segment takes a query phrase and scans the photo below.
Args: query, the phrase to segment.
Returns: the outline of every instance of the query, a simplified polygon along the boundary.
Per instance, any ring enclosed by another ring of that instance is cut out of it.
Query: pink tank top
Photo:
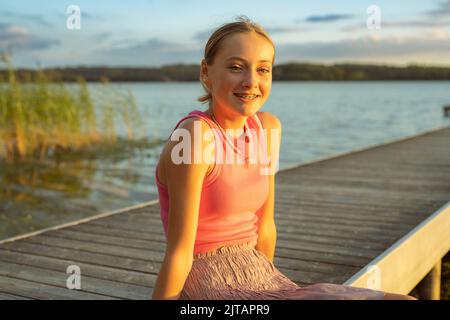
[[[269,179],[267,175],[261,174],[261,168],[265,165],[258,162],[249,164],[218,162],[217,158],[218,154],[217,148],[222,148],[225,155],[225,147],[232,148],[230,139],[226,139],[225,134],[215,122],[204,112],[195,109],[177,123],[174,130],[178,127],[181,122],[188,118],[197,117],[205,120],[214,131],[216,151],[216,162],[211,172],[204,179],[201,196],[197,230],[194,248],[194,254],[207,252],[226,245],[230,245],[257,239],[257,211],[265,202],[268,196],[269,188]],[[155,179],[159,194],[160,214],[166,237],[167,237],[169,202],[168,188],[159,181],[156,166]],[[262,127],[257,115],[247,118],[246,128],[255,130],[257,141],[253,141],[253,145],[257,145],[259,149],[264,155],[264,161],[268,161],[265,144],[263,142],[261,132]],[[241,156],[237,152],[236,157]]]

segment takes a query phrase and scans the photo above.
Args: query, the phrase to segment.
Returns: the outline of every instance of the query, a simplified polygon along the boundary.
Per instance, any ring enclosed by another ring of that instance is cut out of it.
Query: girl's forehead
[[[240,58],[244,60],[251,59],[249,60],[267,61],[271,62],[273,60],[274,52],[273,45],[264,37],[254,32],[252,33],[238,33],[231,35],[224,39],[222,44],[218,53],[221,59],[227,60],[231,60],[235,58]]]

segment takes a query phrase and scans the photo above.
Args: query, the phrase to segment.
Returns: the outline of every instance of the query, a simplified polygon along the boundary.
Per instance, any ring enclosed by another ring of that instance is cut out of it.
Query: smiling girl
[[[274,201],[275,171],[278,161],[281,132],[281,122],[272,114],[259,111],[268,98],[271,90],[275,48],[269,36],[261,27],[245,18],[240,18],[237,22],[229,23],[216,30],[207,42],[204,57],[201,63],[200,80],[207,93],[198,100],[209,104],[206,112],[195,110],[179,121],[161,154],[156,170],[156,183],[158,188],[161,210],[161,217],[167,239],[166,252],[153,293],[153,299],[408,299],[411,297],[385,293],[380,291],[323,283],[301,288],[278,270],[273,263],[276,241],[276,228],[274,220]],[[187,148],[182,151],[194,157],[203,159],[204,154],[211,154],[213,161],[174,161],[178,148],[177,130],[183,130]],[[197,148],[199,139],[203,139],[208,130],[213,130],[213,148],[204,144]],[[230,150],[234,154],[236,161],[226,162],[217,161],[217,155]],[[249,161],[249,157],[256,148],[264,155],[257,161]]]

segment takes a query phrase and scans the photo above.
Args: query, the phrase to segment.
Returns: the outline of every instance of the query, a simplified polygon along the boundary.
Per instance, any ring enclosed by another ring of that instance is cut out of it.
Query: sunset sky
[[[206,40],[213,29],[239,15],[245,15],[262,25],[271,35],[277,47],[276,64],[291,61],[318,63],[352,62],[401,65],[412,64],[450,66],[450,0],[440,0],[310,1],[288,0],[266,1],[261,0],[237,1],[166,0],[100,1],[85,0],[55,1],[48,0],[34,1],[17,0],[9,1],[2,0],[0,4],[0,51],[8,50],[12,52],[14,64],[19,67],[80,66],[106,65],[111,66],[158,66],[177,63],[199,63]],[[69,5],[78,5],[81,10],[81,29],[70,30],[65,26],[69,14],[65,11]],[[381,29],[369,29],[365,23],[370,16],[366,11],[370,5],[377,5],[381,11]]]

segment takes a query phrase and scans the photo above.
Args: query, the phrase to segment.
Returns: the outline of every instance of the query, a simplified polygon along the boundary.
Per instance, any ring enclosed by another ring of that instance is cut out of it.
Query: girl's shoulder
[[[207,175],[212,172],[213,162],[203,161],[202,162],[206,147],[213,155],[215,150],[214,146],[206,143],[198,143],[198,141],[203,141],[203,135],[210,127],[206,120],[196,117],[191,117],[181,121],[173,131],[165,143],[162,149],[157,166],[157,170],[158,178],[163,185],[167,185],[166,180],[167,170],[177,171],[180,176],[184,173],[181,171],[194,171],[199,174],[203,172]],[[201,162],[196,162],[197,157]]]
[[[210,124],[204,119],[200,117],[194,116],[181,120],[176,127],[172,132],[166,142],[163,149],[162,154],[171,154],[173,148],[189,141],[191,142],[186,144],[187,148],[191,150],[191,155],[193,155],[193,152],[203,152],[207,145],[203,144],[198,144],[197,142],[202,140],[204,136],[205,132],[211,128]],[[194,149],[197,146],[201,146],[201,150]],[[182,131],[176,131],[178,130],[184,130]]]
[[[257,112],[256,114],[262,125],[263,129],[281,129],[281,123],[277,116],[271,113],[267,112]]]

